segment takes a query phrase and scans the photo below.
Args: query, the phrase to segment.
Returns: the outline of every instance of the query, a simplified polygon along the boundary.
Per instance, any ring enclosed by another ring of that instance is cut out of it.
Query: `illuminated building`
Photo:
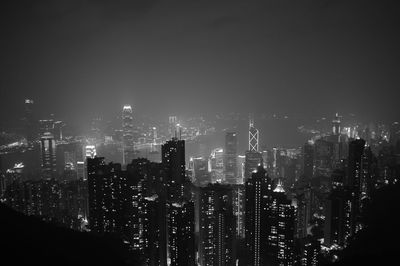
[[[251,116],[250,118],[249,123],[249,141],[248,150],[254,152],[258,152],[259,148],[259,133],[258,129],[254,127],[254,120]]]
[[[95,158],[97,155],[96,149],[95,145],[86,145],[85,148],[85,157],[88,158]]]
[[[243,155],[238,155],[237,160],[237,165],[238,179],[238,183],[243,184],[244,184],[245,162],[245,156]]]
[[[198,184],[203,185],[201,184],[206,184],[211,182],[209,170],[208,172],[208,160],[207,160],[202,157],[197,157],[199,158],[192,158],[193,166],[193,180]]]
[[[217,148],[213,150],[212,151],[210,157],[210,166],[212,172],[212,176],[213,182],[222,182],[224,179],[224,150],[221,148]]]
[[[200,222],[199,245],[199,249],[200,265],[233,265],[235,260],[233,250],[234,250],[235,230],[235,219],[232,208],[232,188],[226,185],[222,185],[217,183],[218,184],[210,184],[206,187],[200,188]]]
[[[44,178],[50,178],[55,177],[56,171],[57,171],[56,164],[56,144],[53,135],[49,133],[45,133],[41,138],[41,162],[42,174]]]
[[[178,203],[174,202],[168,206],[168,265],[175,266],[195,266],[195,249],[194,226],[194,206],[193,202],[188,202]]]
[[[262,155],[260,152],[254,151],[246,151],[245,156],[244,175],[245,180],[246,180],[251,177],[252,173],[258,169],[258,167],[263,165]]]
[[[299,265],[304,266],[315,266],[319,265],[319,254],[321,250],[321,246],[319,241],[309,236],[304,238],[300,239],[299,244],[300,244]]]
[[[232,198],[233,212],[235,216],[236,220],[236,235],[237,239],[243,239],[245,236],[245,187],[243,183],[241,184],[237,184],[232,186]]]
[[[268,233],[268,252],[272,260],[276,260],[276,265],[294,265],[294,246],[295,224],[296,208],[292,204],[291,200],[286,197],[285,192],[280,182],[277,186],[273,191],[271,207],[270,230]]]
[[[120,164],[106,164],[103,157],[87,158],[88,184],[89,219],[89,226],[90,230],[98,234],[109,233],[113,233],[122,237],[123,228],[125,223],[121,215],[124,201],[124,193],[126,186],[126,173],[122,171]]]
[[[177,129],[178,121],[176,116],[169,116],[169,124],[168,131],[170,135],[171,138],[175,138],[179,137],[177,135],[177,131],[176,131]]]
[[[166,173],[169,200],[172,202],[180,202],[184,194],[185,172],[185,144],[184,140],[180,140],[176,138],[171,138],[173,139],[168,141],[162,145],[162,164],[164,165]]]
[[[400,124],[399,122],[395,122],[391,124],[390,130],[389,143],[394,146],[398,146],[400,141]]]
[[[313,177],[314,165],[314,146],[310,143],[306,143],[303,147],[303,173],[306,179],[310,179]]]
[[[144,197],[141,215],[141,223],[143,227],[141,235],[143,240],[143,252],[144,258],[146,265],[152,266],[167,265],[167,245],[166,228],[167,228],[165,216],[166,216],[165,209],[165,203],[159,198],[157,194],[148,197]]]
[[[24,104],[25,110],[24,118],[25,130],[26,138],[28,142],[34,141],[37,137],[37,127],[33,112],[34,101],[30,99],[25,99],[25,106]]]
[[[259,165],[257,172],[253,173],[251,177],[246,180],[245,187],[245,194],[246,198],[245,205],[245,239],[247,255],[247,265],[255,265],[253,266],[265,265],[269,262],[268,257],[268,235],[270,231],[271,208],[272,198],[272,184],[270,179],[267,175],[265,170]]]
[[[235,132],[227,132],[225,136],[225,152],[224,159],[225,181],[230,184],[236,184],[238,176],[237,171],[237,133]]]
[[[133,117],[133,113],[132,108],[130,105],[126,105],[123,107],[122,116],[122,128],[123,138],[122,142],[123,152],[123,165],[125,165],[131,162],[134,158],[134,148]]]
[[[341,125],[340,117],[337,112],[335,116],[335,117],[332,121],[332,133],[335,135],[340,135],[341,133],[341,129],[340,125]]]

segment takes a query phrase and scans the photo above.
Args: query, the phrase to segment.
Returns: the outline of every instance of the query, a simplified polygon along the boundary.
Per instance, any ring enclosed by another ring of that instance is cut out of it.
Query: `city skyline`
[[[111,2],[87,1],[32,1],[17,5],[9,1],[2,9],[1,17],[4,27],[1,53],[2,59],[1,70],[3,77],[0,96],[1,120],[5,121],[11,117],[3,112],[21,101],[20,95],[40,100],[42,110],[48,107],[64,118],[72,117],[82,123],[79,117],[94,113],[107,114],[127,103],[151,115],[163,113],[212,113],[238,111],[242,112],[303,113],[310,116],[316,109],[323,113],[359,113],[375,119],[382,117],[398,120],[398,113],[389,111],[396,107],[398,66],[395,61],[399,58],[399,37],[395,32],[399,22],[390,1],[317,1],[304,1],[294,4],[288,1],[228,1],[205,1],[194,5],[181,0],[170,3],[164,1],[120,1]],[[73,101],[76,108],[68,110]]]
[[[394,1],[360,0],[249,0],[207,0],[203,1],[165,0],[30,0],[2,2],[0,10],[0,218],[2,261],[26,265],[218,266],[299,266],[388,265],[397,259],[400,229],[393,214],[400,212],[400,123],[399,100],[400,20]]]

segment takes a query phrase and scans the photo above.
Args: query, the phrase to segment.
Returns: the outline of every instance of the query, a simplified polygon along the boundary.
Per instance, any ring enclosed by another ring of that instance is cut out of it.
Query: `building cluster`
[[[39,156],[40,168],[27,174],[22,163],[0,173],[1,201],[28,215],[35,215],[77,230],[85,230],[97,235],[111,235],[121,239],[132,253],[137,255],[144,265],[315,265],[338,258],[339,251],[347,246],[358,232],[364,228],[363,215],[375,190],[397,182],[400,175],[400,125],[393,122],[389,137],[380,137],[368,130],[358,133],[354,139],[341,129],[341,119],[337,114],[332,122],[332,131],[308,142],[298,149],[277,148],[267,149],[260,144],[259,132],[251,116],[249,120],[248,149],[241,155],[238,151],[238,132],[230,131],[225,132],[225,147],[213,149],[209,157],[191,157],[187,164],[185,158],[185,144],[176,117],[170,117],[168,130],[172,138],[162,143],[160,159],[138,158],[134,143],[138,136],[133,126],[132,107],[125,105],[122,112],[122,164],[105,161],[106,157],[100,157],[96,146],[72,142],[63,142],[55,137],[54,126],[43,127],[36,152]],[[27,101],[26,130],[28,139],[34,140],[37,133],[29,120],[32,101]]]

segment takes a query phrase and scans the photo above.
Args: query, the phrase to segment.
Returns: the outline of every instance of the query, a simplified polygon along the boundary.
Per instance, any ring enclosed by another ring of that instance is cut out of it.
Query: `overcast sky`
[[[308,0],[302,1],[271,0],[257,1],[160,1],[152,0],[124,1],[59,1],[2,1],[0,9],[0,118],[3,122],[28,97],[35,99],[39,109],[74,118],[94,114],[115,112],[125,103],[132,104],[137,112],[158,115],[173,113],[206,113],[232,111],[250,112],[325,113],[340,111],[367,115],[376,118],[398,119],[400,114],[398,106],[400,101],[400,57],[399,10],[393,1]]]

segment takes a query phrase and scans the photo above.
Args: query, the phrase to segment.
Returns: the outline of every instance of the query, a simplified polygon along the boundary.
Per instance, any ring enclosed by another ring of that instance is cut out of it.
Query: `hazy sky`
[[[223,1],[158,1],[154,0],[72,1],[0,1],[0,117],[3,121],[19,107],[25,97],[33,98],[40,109],[61,115],[79,118],[88,114],[115,112],[125,103],[131,103],[139,113],[159,114],[234,111],[307,113],[343,111],[380,117],[399,118],[400,51],[399,14],[395,1],[305,0]]]

